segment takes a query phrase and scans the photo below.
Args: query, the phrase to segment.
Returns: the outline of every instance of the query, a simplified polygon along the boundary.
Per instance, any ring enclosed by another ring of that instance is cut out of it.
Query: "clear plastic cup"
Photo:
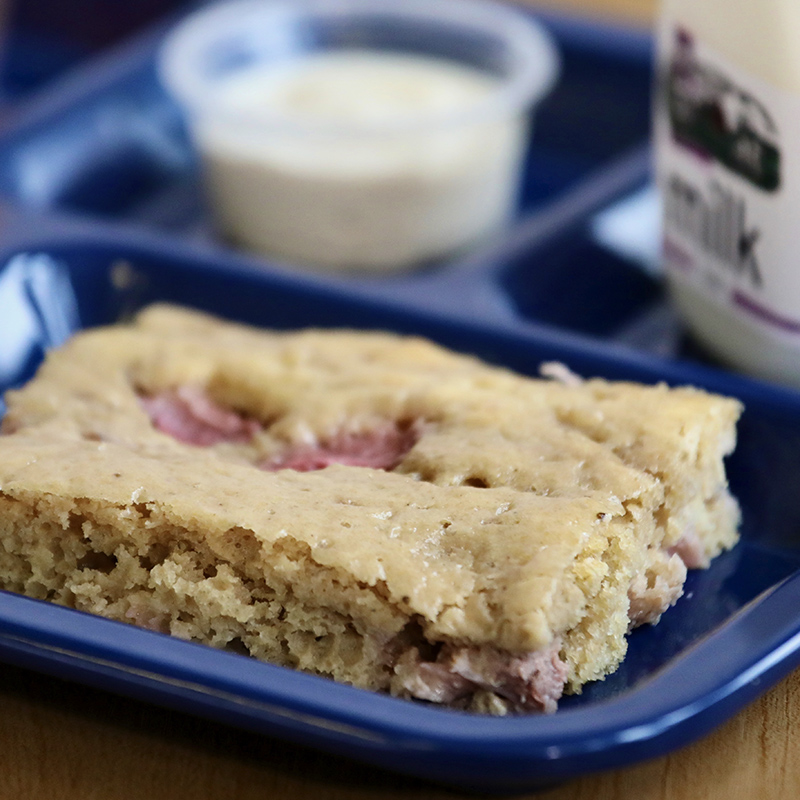
[[[521,166],[531,129],[532,113],[558,77],[559,57],[547,32],[527,14],[489,0],[234,0],[196,11],[167,36],[160,57],[161,79],[183,109],[202,162],[210,207],[220,234],[241,247],[294,264],[323,269],[394,270],[431,262],[467,248],[506,225],[516,211]]]

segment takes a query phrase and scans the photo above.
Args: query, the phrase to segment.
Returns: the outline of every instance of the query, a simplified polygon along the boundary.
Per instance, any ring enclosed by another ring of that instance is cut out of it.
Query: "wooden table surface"
[[[468,796],[278,742],[13,668],[0,665],[0,799],[161,800],[187,800],[288,798],[302,800],[361,800],[365,798],[451,800]],[[575,780],[535,796],[550,800],[744,800],[800,797],[800,693],[800,672],[788,678],[711,735],[671,755],[625,769]],[[654,0],[536,0],[544,4],[599,15],[617,15],[648,25],[655,6]]]

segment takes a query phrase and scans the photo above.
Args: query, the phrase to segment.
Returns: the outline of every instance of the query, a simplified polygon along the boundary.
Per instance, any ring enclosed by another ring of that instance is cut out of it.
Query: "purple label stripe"
[[[740,292],[739,290],[735,290],[732,296],[733,302],[742,309],[763,322],[775,328],[791,333],[800,333],[800,321],[789,319],[781,316]]]
[[[679,134],[672,132],[672,138],[675,144],[694,155],[697,159],[710,165],[715,160],[713,155],[705,148],[700,146]]]

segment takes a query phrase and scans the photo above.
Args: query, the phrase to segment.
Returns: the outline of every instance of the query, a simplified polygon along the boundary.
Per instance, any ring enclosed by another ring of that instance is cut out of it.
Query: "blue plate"
[[[392,699],[15,595],[0,594],[0,656],[8,661],[403,772],[472,789],[524,790],[590,771],[627,764],[682,746],[720,723],[800,663],[800,493],[800,395],[697,365],[662,359],[627,348],[549,328],[505,331],[492,324],[469,323],[358,297],[345,288],[322,287],[291,277],[273,275],[209,255],[187,254],[181,244],[152,246],[135,237],[47,219],[18,219],[8,210],[5,215],[7,243],[0,250],[0,339],[4,345],[3,386],[15,385],[29,376],[47,348],[56,345],[77,328],[112,321],[153,300],[175,301],[246,322],[285,328],[308,325],[376,327],[419,334],[532,375],[542,360],[560,359],[579,373],[652,382],[691,383],[740,397],[745,403],[738,448],[728,464],[732,487],[744,507],[743,541],[732,551],[715,560],[710,569],[690,575],[685,597],[656,625],[633,632],[628,657],[616,674],[565,700],[556,715],[493,719]]]

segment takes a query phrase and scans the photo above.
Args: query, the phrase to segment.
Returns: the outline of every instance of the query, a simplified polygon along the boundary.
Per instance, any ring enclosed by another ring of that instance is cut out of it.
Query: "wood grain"
[[[183,800],[290,798],[314,800],[363,800],[377,796],[386,800],[467,800],[475,796],[442,788],[227,727],[3,665],[0,678],[0,799],[79,798],[83,800]],[[548,800],[739,800],[797,798],[800,794],[800,744],[794,736],[800,722],[800,674],[793,675],[708,737],[678,752],[630,768],[577,779],[545,792],[520,796]]]
[[[622,20],[634,23],[638,25],[646,25],[651,23],[655,16],[658,0],[517,0],[517,2],[534,7],[538,7],[592,16]]]
[[[9,666],[0,666],[0,800],[142,800],[188,800],[289,798],[293,800],[361,800],[378,797],[388,800],[456,800],[467,795],[392,775],[347,761],[104,693]],[[800,797],[800,674],[794,674],[709,736],[674,754],[629,768],[579,779],[534,796],[543,800],[776,800]],[[655,0],[542,0],[541,5],[648,23],[654,14]]]

